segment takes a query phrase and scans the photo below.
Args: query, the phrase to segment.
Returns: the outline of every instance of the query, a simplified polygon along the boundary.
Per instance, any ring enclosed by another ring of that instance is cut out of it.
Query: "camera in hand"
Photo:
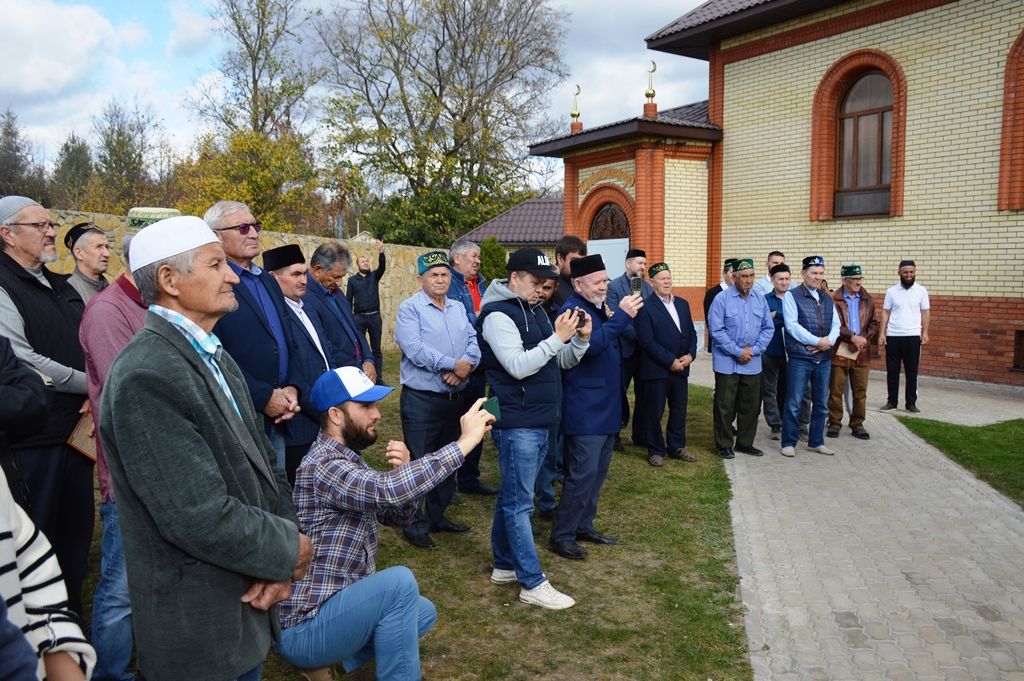
[[[576,319],[576,328],[579,329],[586,325],[587,319],[585,311],[579,307],[575,307],[574,310],[577,316]]]
[[[642,277],[638,276],[631,276],[630,279],[630,285],[632,294],[640,294],[642,290]]]

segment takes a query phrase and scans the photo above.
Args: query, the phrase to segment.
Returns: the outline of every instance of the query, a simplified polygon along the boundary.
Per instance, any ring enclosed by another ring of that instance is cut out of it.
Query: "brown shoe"
[[[302,677],[307,681],[335,681],[335,676],[332,667],[325,667],[321,668],[308,670],[299,670]]]
[[[697,458],[689,453],[685,447],[676,450],[668,454],[669,458],[679,460],[686,462],[696,462]]]

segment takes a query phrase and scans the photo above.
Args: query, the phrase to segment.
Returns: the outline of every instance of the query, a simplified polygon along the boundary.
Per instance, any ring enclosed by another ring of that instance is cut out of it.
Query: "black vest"
[[[536,373],[521,380],[514,379],[499,363],[493,351],[483,337],[483,323],[487,316],[494,312],[500,312],[508,316],[516,324],[525,351],[533,349],[553,333],[551,323],[542,305],[536,305],[532,308],[519,298],[488,303],[482,308],[477,320],[477,334],[481,351],[481,365],[485,370],[486,379],[491,388],[491,394],[498,396],[501,418],[494,424],[494,428],[545,428],[559,421],[561,401],[561,372],[554,357]]]
[[[5,253],[0,252],[0,285],[7,293],[18,310],[24,323],[25,337],[36,353],[79,371],[85,371],[84,356],[77,336],[84,306],[78,294],[67,282],[67,277],[49,271],[45,266],[42,271],[52,288],[48,288]],[[16,450],[55,445],[66,441],[80,417],[79,412],[86,395],[62,393],[49,390],[49,412],[46,427],[35,435],[17,442],[11,449]]]

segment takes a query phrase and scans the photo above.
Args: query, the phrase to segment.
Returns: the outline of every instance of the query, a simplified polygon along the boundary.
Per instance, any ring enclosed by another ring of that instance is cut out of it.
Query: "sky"
[[[0,0],[0,15],[4,16],[5,42],[2,49],[4,66],[0,71],[0,110],[12,108],[41,161],[52,163],[63,141],[71,131],[92,140],[92,121],[112,97],[151,108],[172,146],[184,153],[202,126],[185,104],[197,83],[216,77],[215,61],[225,47],[209,15],[210,0],[89,0],[81,3],[61,0]],[[579,108],[585,128],[641,115],[651,59],[657,62],[654,85],[661,110],[707,98],[707,63],[645,49],[644,38],[700,4],[701,0],[651,0],[637,4],[615,0],[555,0],[554,5],[570,13],[563,53],[571,75],[551,92],[549,105],[552,116],[564,119],[567,133],[575,84],[580,84]],[[323,6],[327,0],[309,0]]]

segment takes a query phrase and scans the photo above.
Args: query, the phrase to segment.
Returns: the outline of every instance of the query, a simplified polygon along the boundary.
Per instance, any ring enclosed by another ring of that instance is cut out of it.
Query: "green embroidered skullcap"
[[[421,275],[430,269],[437,267],[443,267],[447,268],[449,264],[448,258],[446,253],[442,251],[432,251],[422,255],[417,258],[417,262],[418,274]]]
[[[738,272],[744,270],[750,269],[754,269],[754,262],[752,258],[741,258],[734,260],[732,268],[733,272]]]
[[[664,262],[660,262],[651,266],[648,270],[648,274],[651,279],[661,272],[666,271],[670,271],[668,264]]]
[[[857,277],[862,276],[862,267],[858,264],[852,264],[848,265],[843,265],[841,268],[841,277]]]

